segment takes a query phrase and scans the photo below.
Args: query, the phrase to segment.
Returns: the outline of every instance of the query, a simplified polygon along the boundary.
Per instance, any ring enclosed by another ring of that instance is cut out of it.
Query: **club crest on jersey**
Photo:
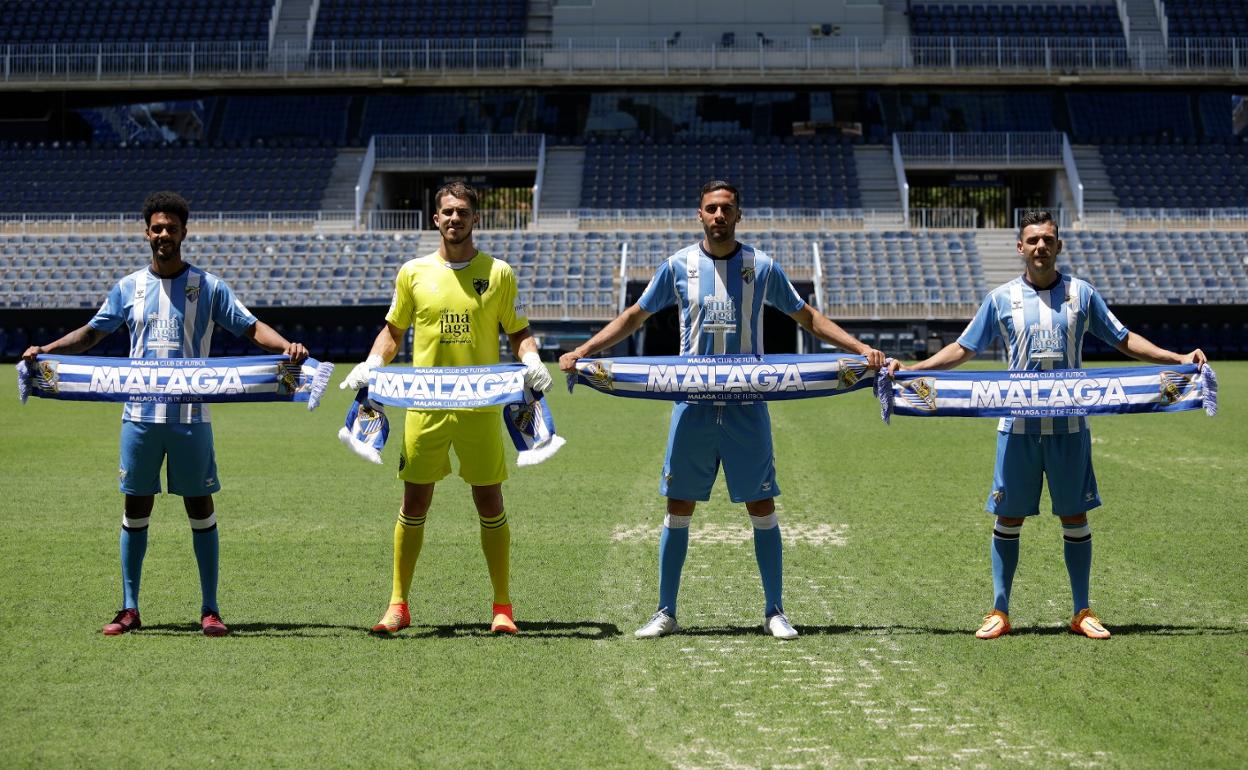
[[[924,377],[904,382],[900,395],[907,404],[917,409],[936,411],[936,387],[934,378]]]
[[[1168,369],[1160,373],[1160,393],[1167,405],[1173,404],[1182,399],[1192,382],[1192,377]]]
[[[613,378],[610,364],[602,361],[593,361],[586,370],[586,374],[589,378],[593,386],[600,389],[604,388],[608,390],[613,390]]]
[[[489,284],[489,279],[473,279],[473,287],[478,295],[483,295],[488,288]]]
[[[38,363],[38,376],[44,389],[55,393],[59,393],[59,375],[58,362],[49,360],[40,360]]]
[[[201,286],[197,285],[187,285],[185,288],[185,293],[187,302],[192,303],[196,302],[200,293]]]
[[[853,361],[842,361],[838,374],[838,379],[839,383],[842,388],[849,388],[856,384],[865,374],[868,368],[866,364]]]
[[[755,268],[752,266],[743,266],[740,273],[743,284],[750,284],[754,281],[755,275]]]

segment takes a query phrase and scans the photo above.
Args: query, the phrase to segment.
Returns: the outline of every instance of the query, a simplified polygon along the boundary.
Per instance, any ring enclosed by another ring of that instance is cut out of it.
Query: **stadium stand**
[[[1095,142],[1108,138],[1152,137],[1195,138],[1198,132],[1189,95],[1185,93],[1158,93],[1140,94],[1099,90],[1070,92],[1066,96],[1072,131],[1079,140]]]
[[[216,0],[212,3],[204,3],[199,0],[163,0],[159,3],[148,3],[137,0],[92,3],[75,0],[18,0],[3,3],[4,22],[0,24],[0,43],[20,44],[122,42],[150,43],[186,41],[267,41],[273,4],[270,0]]]
[[[280,99],[263,96],[232,96],[221,100],[221,124],[217,139],[224,141],[249,143],[257,137],[293,139],[299,138],[320,140],[335,146],[347,145],[347,126],[351,96],[321,96],[287,95]]]
[[[1122,207],[1232,208],[1248,206],[1248,143],[1238,138],[1228,138],[1224,141],[1193,143],[1134,143],[1101,145],[1100,150],[1105,167]]]
[[[1064,233],[1067,249],[1064,259],[1072,271],[1097,287],[1111,304],[1153,305],[1176,304],[1248,304],[1248,270],[1237,238],[1233,234],[1219,231],[1184,232],[1150,231],[1145,239],[1138,233],[1075,230]]]
[[[319,40],[341,39],[500,38],[518,38],[524,35],[527,10],[527,0],[483,0],[472,4],[470,13],[465,13],[463,4],[447,0],[427,0],[418,4],[406,0],[321,0],[315,30],[315,38]]]
[[[157,179],[162,187],[180,190],[198,211],[301,210],[318,209],[336,153],[332,148],[300,146],[274,147],[215,146],[95,147],[70,143],[66,145],[0,145],[0,176],[9,181],[0,187],[0,212],[108,212],[137,210]]]
[[[1167,0],[1164,7],[1168,23],[1169,34],[1172,38],[1193,37],[1221,37],[1226,36],[1241,37],[1248,36],[1248,7],[1240,0]]]
[[[678,137],[669,142],[657,143],[635,137],[603,142],[591,139],[586,148],[581,205],[590,208],[665,208],[689,206],[690,194],[711,178],[733,179],[747,197],[747,207],[833,208],[860,207],[861,200],[852,145],[847,139],[821,137],[774,139]]]
[[[917,3],[910,7],[910,26],[914,36],[1043,37],[1081,37],[1122,39],[1124,33],[1114,3],[1046,3],[992,2],[971,4],[961,3]]]
[[[908,231],[862,232],[819,233],[820,251],[823,258],[825,303],[829,309],[846,308],[850,309],[873,304],[897,305],[913,307],[928,304],[974,306],[988,289],[973,232],[916,232]]]
[[[513,92],[476,93],[469,95],[439,92],[397,95],[378,94],[367,97],[362,110],[358,142],[366,144],[371,135],[381,133],[495,133],[508,134],[517,132],[517,121],[524,98],[523,93]]]

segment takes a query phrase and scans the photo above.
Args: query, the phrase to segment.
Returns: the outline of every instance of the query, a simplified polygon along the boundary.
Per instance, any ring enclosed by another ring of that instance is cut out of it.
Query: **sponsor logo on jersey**
[[[1032,325],[1029,330],[1030,346],[1030,359],[1035,360],[1051,360],[1064,358],[1064,342],[1065,334],[1063,330],[1052,328],[1042,328],[1037,325]]]
[[[718,299],[711,295],[706,295],[702,300],[703,318],[703,328],[709,330],[725,330],[734,331],[737,326],[737,316],[735,303],[730,299]]]
[[[483,295],[489,286],[489,280],[488,279],[473,279],[473,287],[478,295]]]
[[[740,273],[743,283],[750,284],[754,281],[755,275],[755,268],[752,266],[743,266]]]
[[[923,377],[912,380],[906,381],[900,394],[907,404],[914,408],[926,411],[935,411],[937,392],[934,378]]]
[[[440,341],[444,344],[471,344],[473,340],[470,315],[467,311],[460,313],[453,310],[445,309],[440,313],[439,322]]]
[[[586,370],[586,375],[591,381],[594,387],[601,389],[613,390],[613,380],[610,363],[600,361],[595,361],[590,364]]]

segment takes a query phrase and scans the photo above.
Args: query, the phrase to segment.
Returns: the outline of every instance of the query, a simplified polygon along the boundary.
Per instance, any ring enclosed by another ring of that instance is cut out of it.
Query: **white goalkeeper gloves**
[[[370,374],[375,367],[382,366],[384,362],[381,356],[376,354],[370,354],[365,361],[355,366],[340,385],[340,389],[346,389],[359,390],[368,387]]]
[[[526,368],[524,374],[525,385],[528,389],[543,392],[547,391],[552,385],[552,377],[536,352],[527,352],[521,359]]]

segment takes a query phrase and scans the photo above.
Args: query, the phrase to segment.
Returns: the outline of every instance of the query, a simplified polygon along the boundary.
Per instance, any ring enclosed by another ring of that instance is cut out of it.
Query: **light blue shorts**
[[[677,403],[673,409],[659,493],[673,499],[697,501],[707,501],[722,462],[730,498],[735,504],[777,497],[781,493],[776,482],[770,418],[766,405],[759,403],[749,405],[733,404],[725,405]]]
[[[999,432],[993,484],[986,506],[988,513],[1009,518],[1038,515],[1041,493],[1042,477],[1047,478],[1052,505],[1052,513],[1059,516],[1075,516],[1102,505],[1091,461],[1090,432],[1085,430],[1076,433],[1045,435]]]
[[[167,455],[167,485],[170,493],[185,497],[197,497],[209,495],[220,490],[215,457],[211,423],[184,424],[180,423],[149,423],[122,421],[120,448],[120,491],[126,495],[143,496],[161,493],[160,470]]]

